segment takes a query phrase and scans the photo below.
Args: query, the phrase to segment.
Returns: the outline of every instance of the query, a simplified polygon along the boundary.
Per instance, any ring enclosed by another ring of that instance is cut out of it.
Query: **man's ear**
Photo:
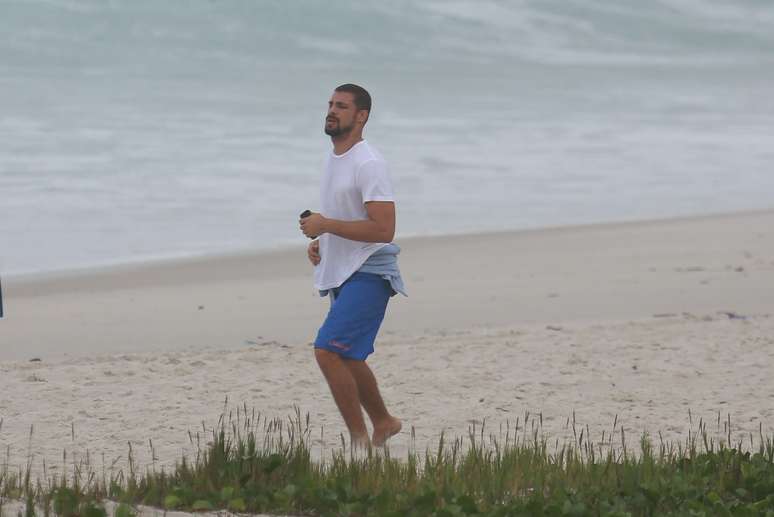
[[[367,122],[368,118],[369,118],[370,112],[366,110],[358,110],[357,115],[357,121],[363,125]]]

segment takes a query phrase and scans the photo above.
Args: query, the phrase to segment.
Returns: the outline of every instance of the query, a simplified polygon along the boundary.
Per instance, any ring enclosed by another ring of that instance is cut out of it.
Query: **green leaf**
[[[283,491],[289,498],[293,498],[298,492],[298,487],[291,483],[286,486]]]
[[[478,513],[478,508],[473,498],[468,495],[464,494],[457,497],[455,503],[459,505],[462,511],[466,514],[474,514]]]
[[[722,503],[722,499],[721,498],[717,493],[713,491],[714,492],[710,492],[707,494],[707,498],[711,503],[716,504]]]
[[[229,509],[235,512],[245,512],[247,508],[244,499],[240,498],[230,500],[228,505]]]
[[[54,510],[56,514],[63,515],[73,515],[77,513],[77,496],[73,490],[66,488],[61,488],[56,491],[54,498]]]
[[[565,515],[573,517],[580,517],[586,514],[586,507],[582,502],[578,502],[574,503],[569,499],[564,502],[562,509],[562,515]]]
[[[387,512],[388,509],[391,505],[393,499],[388,491],[382,490],[376,495],[371,497],[370,504],[373,510],[375,510],[376,514],[381,515]]]
[[[137,515],[130,506],[125,503],[120,503],[115,511],[114,517],[134,517]]]
[[[107,517],[107,513],[105,509],[101,506],[92,501],[82,504],[81,509],[80,515],[83,517]]]
[[[222,488],[220,496],[221,496],[221,500],[225,502],[231,499],[234,495],[235,490],[234,487],[227,486]]]
[[[440,517],[460,517],[464,516],[463,509],[458,505],[454,504],[450,504],[435,513]]]
[[[360,515],[364,512],[364,508],[362,504],[358,502],[352,502],[348,503],[342,504],[339,507],[339,515]]]
[[[285,459],[282,455],[278,454],[271,454],[267,459],[267,461],[263,468],[263,469],[266,474],[270,474],[284,463]]]
[[[428,490],[416,497],[413,503],[414,509],[422,511],[427,511],[435,508],[435,504],[436,494],[434,490]]]
[[[210,501],[204,500],[198,500],[193,503],[192,508],[193,511],[201,511],[210,510],[214,509],[214,505]]]
[[[167,495],[164,500],[164,507],[167,509],[174,509],[180,506],[182,502],[180,498],[175,495]]]

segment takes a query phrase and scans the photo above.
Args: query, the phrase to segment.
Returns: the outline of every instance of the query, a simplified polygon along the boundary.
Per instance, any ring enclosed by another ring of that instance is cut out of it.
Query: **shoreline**
[[[397,239],[402,249],[399,261],[409,297],[393,297],[381,332],[409,336],[423,332],[540,322],[552,324],[566,320],[615,320],[646,317],[656,313],[729,311],[756,312],[757,307],[774,307],[774,282],[772,270],[774,210],[724,215],[475,234]],[[249,341],[272,340],[284,343],[309,343],[328,310],[328,298],[320,298],[312,283],[312,267],[306,259],[306,242],[294,249],[146,263],[3,279],[4,318],[0,322],[4,344],[0,349],[0,360],[199,348],[207,346],[238,347]],[[760,268],[765,280],[750,278],[752,266]]]
[[[282,255],[305,248],[308,240],[294,244],[284,243],[268,248],[235,248],[224,252],[182,253],[106,262],[90,265],[86,264],[78,266],[43,270],[3,272],[2,278],[18,284],[43,282],[64,277],[77,277],[108,274],[115,272],[123,272],[153,268],[159,268],[192,265],[216,261],[255,258],[268,255]],[[762,215],[774,212],[774,207],[758,209],[646,219],[631,219],[562,225],[536,226],[515,229],[421,235],[396,236],[395,243],[439,239],[481,237],[514,237],[525,234],[545,232],[549,233],[578,231],[586,229],[649,225],[655,223],[684,222],[752,215]]]

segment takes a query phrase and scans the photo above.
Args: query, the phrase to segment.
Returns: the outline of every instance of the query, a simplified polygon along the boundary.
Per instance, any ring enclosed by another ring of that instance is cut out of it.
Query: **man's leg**
[[[377,382],[370,367],[363,361],[344,359],[344,364],[349,370],[356,384],[360,402],[368,414],[372,422],[374,429],[372,442],[376,446],[381,446],[392,436],[400,431],[402,425],[400,420],[392,416],[388,412],[378,389]]]
[[[358,391],[358,385],[351,371],[346,365],[342,357],[335,353],[319,348],[315,348],[315,355],[319,366],[329,386],[334,399],[349,430],[353,446],[366,446],[370,443],[367,430],[360,406],[360,399]]]

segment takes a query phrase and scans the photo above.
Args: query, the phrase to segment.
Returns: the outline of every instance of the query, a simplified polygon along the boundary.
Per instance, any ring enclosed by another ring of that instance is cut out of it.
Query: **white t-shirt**
[[[394,201],[392,185],[386,162],[379,152],[363,139],[341,155],[330,153],[321,182],[321,205],[320,213],[325,217],[344,221],[367,220],[368,215],[364,204],[369,201]],[[319,237],[319,244],[321,260],[314,270],[314,280],[315,288],[322,290],[338,287],[363,265],[370,255],[389,243],[370,243],[346,239],[330,233],[325,233]]]

